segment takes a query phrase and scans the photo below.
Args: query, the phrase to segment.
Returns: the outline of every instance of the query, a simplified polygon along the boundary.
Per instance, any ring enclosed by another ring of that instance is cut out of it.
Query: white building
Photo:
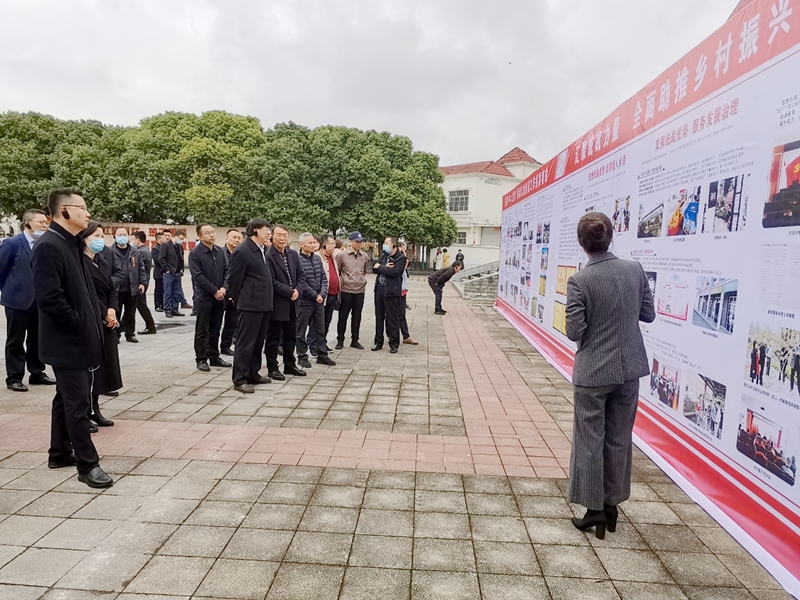
[[[519,148],[515,148],[498,160],[439,167],[446,178],[441,185],[449,204],[448,211],[456,222],[458,229],[458,241],[448,250],[452,261],[460,248],[465,256],[465,268],[471,268],[499,260],[502,214],[502,197],[542,165]]]

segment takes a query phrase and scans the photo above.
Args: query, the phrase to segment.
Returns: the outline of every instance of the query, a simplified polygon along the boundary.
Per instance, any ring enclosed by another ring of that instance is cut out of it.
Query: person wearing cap
[[[343,349],[348,318],[352,311],[351,332],[351,347],[358,349],[364,348],[359,342],[361,318],[364,304],[367,281],[366,277],[369,261],[369,257],[361,249],[364,239],[360,232],[354,231],[349,236],[349,247],[335,254],[334,260],[339,270],[340,282],[340,304],[337,328],[337,342],[336,349]]]

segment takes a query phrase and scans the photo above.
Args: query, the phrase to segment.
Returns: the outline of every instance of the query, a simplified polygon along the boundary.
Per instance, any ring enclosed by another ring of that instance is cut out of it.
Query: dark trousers
[[[316,348],[316,352],[318,356],[326,356],[329,352],[326,341],[325,328],[325,307],[322,303],[312,305],[301,305],[297,321],[296,330],[296,346],[298,359],[308,359],[308,355],[310,344],[309,338],[313,337]]]
[[[404,340],[410,338],[410,334],[406,316],[407,308],[407,297],[405,294],[401,299],[399,314],[399,325],[401,334]]]
[[[146,290],[145,293],[138,294],[136,297],[137,305],[137,309],[145,324],[146,329],[152,331],[156,331],[156,326],[151,312],[147,304]]]
[[[137,307],[137,296],[132,294],[132,292],[119,290],[119,312],[118,319],[120,323],[120,327],[118,335],[124,333],[126,338],[135,334],[135,318]]]
[[[435,296],[435,311],[442,311],[442,299],[443,287],[439,286],[432,281],[428,280],[429,284]]]
[[[237,340],[234,352],[232,375],[234,385],[241,385],[245,383],[252,383],[258,380],[261,366],[261,356],[271,312],[238,311],[238,321],[236,333]]]
[[[340,301],[339,316],[337,326],[337,339],[339,343],[344,343],[348,317],[349,317],[352,311],[351,334],[351,340],[355,342],[359,341],[361,319],[365,298],[365,293],[355,294],[342,292],[340,296]]]
[[[374,342],[375,345],[382,346],[384,342],[384,328],[385,326],[390,348],[398,348],[400,341],[400,311],[403,306],[402,301],[402,297],[388,297],[384,295],[385,287],[379,286],[375,292],[376,332]]]
[[[28,310],[19,310],[6,307],[5,310],[7,322],[7,339],[5,347],[5,355],[7,375],[6,384],[22,382],[25,372],[26,362],[28,370],[31,375],[37,375],[44,372],[45,366],[39,357],[38,344],[38,329],[39,319],[37,306],[35,301]]]
[[[163,309],[164,304],[163,299],[164,295],[164,291],[163,278],[159,277],[160,278],[154,278],[155,285],[154,286],[154,305],[156,309],[161,308]]]
[[[238,319],[237,310],[233,302],[227,299],[224,302],[224,317],[221,341],[221,348],[228,349],[233,345]]]
[[[799,361],[794,360],[790,374],[790,390],[795,388],[795,381],[799,393],[800,391],[800,366]]]
[[[296,344],[297,330],[297,315],[293,313],[295,310],[293,306],[291,310],[292,314],[290,321],[280,321],[270,320],[267,331],[265,350],[267,367],[270,372],[278,370],[279,366],[277,361],[278,347],[282,345],[282,351],[284,370],[291,367],[295,367],[296,363],[294,353]]]
[[[196,310],[196,320],[194,344],[196,360],[206,360],[210,358],[218,358],[220,354],[219,339],[224,313],[224,301],[199,299],[194,306]]]
[[[327,347],[327,338],[334,311],[335,313],[337,302],[335,298],[328,300],[324,308],[324,328],[326,343]],[[316,337],[312,329],[308,333],[308,346],[311,354],[315,356],[317,355],[317,350]],[[328,352],[330,352],[330,348],[328,348]]]
[[[574,386],[574,417],[573,440],[570,468],[569,500],[592,510],[603,510],[603,504],[617,505],[630,497],[632,456],[632,431],[638,404],[639,379],[620,384],[603,387],[588,387]]]
[[[89,411],[91,396],[91,372],[87,369],[66,369],[53,367],[56,380],[56,394],[52,402],[51,443],[48,457],[54,461],[62,461],[67,459],[73,450],[77,461],[78,473],[86,474],[99,464],[99,458],[91,438],[90,429]]]

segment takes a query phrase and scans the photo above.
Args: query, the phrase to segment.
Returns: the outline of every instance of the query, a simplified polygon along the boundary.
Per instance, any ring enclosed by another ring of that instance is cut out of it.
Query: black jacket
[[[406,267],[407,259],[403,253],[398,250],[392,256],[382,252],[379,260],[380,266],[377,268],[373,267],[373,272],[378,274],[375,285],[375,290],[377,293],[382,281],[385,288],[383,292],[386,297],[402,297],[402,277]],[[394,264],[393,269],[387,266],[390,262]]]
[[[271,273],[260,248],[253,240],[247,237],[235,250],[231,255],[229,266],[227,282],[228,296],[232,298],[237,310],[256,312],[269,312],[273,310],[273,283]]]
[[[312,254],[307,256],[301,252],[299,254],[299,260],[304,276],[303,278],[304,282],[303,288],[300,292],[300,304],[305,305],[311,305],[316,304],[316,299],[318,295],[322,296],[323,300],[327,299],[328,289],[328,282],[322,260],[317,254]]]
[[[438,270],[433,273],[428,277],[429,281],[438,286],[442,287],[454,276],[456,272],[453,267],[447,267]]]
[[[158,260],[162,275],[168,273],[173,275],[177,273],[182,273],[184,268],[182,258],[182,251],[175,242],[170,241],[169,243],[162,244],[159,254]]]
[[[150,281],[150,274],[152,270],[153,266],[153,259],[152,254],[150,250],[147,246],[143,245],[139,247],[138,246],[137,250],[140,256],[141,261],[144,266],[146,278],[145,287],[148,288]]]
[[[139,285],[147,285],[148,279],[143,262],[137,249],[130,244],[122,249],[115,242],[112,246],[112,251],[117,257],[124,276],[120,284],[120,291],[128,291],[134,296],[139,294]]]
[[[267,261],[272,274],[274,291],[273,310],[272,319],[278,321],[290,321],[296,314],[298,300],[292,301],[290,299],[295,289],[300,292],[306,284],[303,270],[300,266],[300,260],[298,252],[287,247],[284,251],[288,265],[288,275],[282,255],[273,244],[267,252]]]
[[[34,290],[39,312],[39,348],[42,361],[54,367],[81,369],[99,366],[102,360],[103,344],[101,314],[88,266],[84,259],[85,242],[69,233],[56,223],[51,223],[49,230],[35,243],[32,261]]]
[[[0,289],[2,293],[0,297],[0,304],[11,309],[28,310],[34,302],[34,294],[31,270],[31,259],[32,251],[29,240],[23,232],[17,235],[5,240],[0,249]]]
[[[163,277],[159,261],[159,254],[162,246],[160,243],[154,245],[151,250],[151,255],[154,269],[153,270],[153,278],[156,280],[162,279]]]
[[[210,249],[202,243],[198,243],[189,253],[189,267],[195,294],[198,300],[210,302],[217,301],[215,294],[221,288],[227,288],[228,264],[222,249],[215,245]]]

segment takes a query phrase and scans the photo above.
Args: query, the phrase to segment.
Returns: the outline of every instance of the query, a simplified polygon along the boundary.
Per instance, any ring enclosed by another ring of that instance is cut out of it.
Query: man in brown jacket
[[[369,257],[361,249],[363,238],[359,231],[350,233],[350,247],[335,254],[334,261],[339,270],[340,296],[340,306],[337,327],[337,342],[336,349],[343,349],[348,317],[352,310],[351,335],[351,347],[358,349],[364,349],[359,340],[361,318],[364,302],[367,282],[366,275],[368,267]]]

